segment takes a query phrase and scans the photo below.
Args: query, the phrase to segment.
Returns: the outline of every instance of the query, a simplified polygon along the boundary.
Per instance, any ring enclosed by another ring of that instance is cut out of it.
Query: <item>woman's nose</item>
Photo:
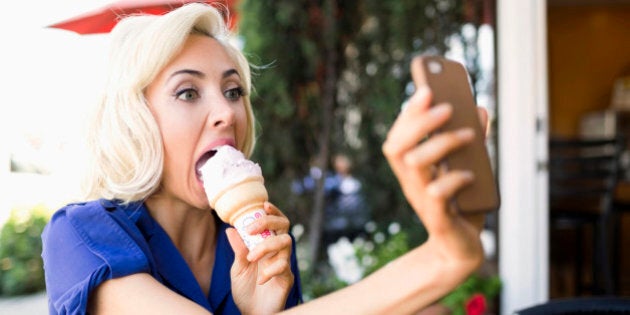
[[[235,118],[235,112],[230,103],[225,100],[220,100],[222,101],[217,102],[213,105],[209,115],[210,123],[211,126],[216,128],[220,127],[231,126],[234,124]]]

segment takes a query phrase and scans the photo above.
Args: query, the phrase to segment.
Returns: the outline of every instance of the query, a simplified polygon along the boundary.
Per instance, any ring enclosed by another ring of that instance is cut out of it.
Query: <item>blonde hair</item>
[[[89,158],[83,188],[88,199],[100,198],[115,199],[125,203],[145,199],[158,189],[162,178],[164,155],[161,135],[157,124],[148,107],[144,94],[146,88],[179,52],[190,34],[203,34],[216,39],[225,49],[236,65],[245,93],[244,101],[247,114],[247,132],[244,143],[239,144],[239,149],[247,156],[251,155],[255,142],[255,122],[249,97],[251,90],[251,78],[249,64],[240,50],[229,43],[230,34],[223,17],[217,9],[209,5],[193,3],[181,7],[161,16],[136,15],[128,17],[120,21],[112,31],[108,73],[104,92],[97,103],[90,122],[87,137]]]

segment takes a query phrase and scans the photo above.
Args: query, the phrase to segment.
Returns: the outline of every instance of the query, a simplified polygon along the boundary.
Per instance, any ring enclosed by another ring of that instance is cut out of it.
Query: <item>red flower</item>
[[[472,295],[469,300],[465,303],[466,314],[469,315],[483,315],[486,310],[486,299],[484,295],[479,293],[475,293],[477,294]]]

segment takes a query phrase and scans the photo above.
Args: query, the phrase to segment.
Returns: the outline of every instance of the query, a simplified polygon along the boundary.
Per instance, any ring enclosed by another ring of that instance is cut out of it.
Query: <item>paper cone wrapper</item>
[[[244,228],[255,220],[265,215],[263,203],[268,200],[268,194],[262,177],[254,177],[233,185],[225,189],[214,198],[209,199],[210,206],[214,208],[220,218],[236,228],[244,242],[250,250],[256,245],[273,233],[267,230],[262,233],[257,235],[251,235],[245,232]]]

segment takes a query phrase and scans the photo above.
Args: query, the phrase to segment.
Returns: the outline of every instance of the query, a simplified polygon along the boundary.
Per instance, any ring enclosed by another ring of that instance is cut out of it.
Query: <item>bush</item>
[[[309,269],[309,261],[302,259],[306,253],[305,243],[300,241],[300,233],[293,233],[298,241],[297,253],[300,267],[304,300],[308,301],[335,291],[360,280],[395,259],[409,251],[410,247],[409,232],[401,228],[400,224],[393,222],[384,230],[379,230],[376,223],[370,221],[365,228],[365,236],[360,236],[351,241],[344,237],[338,239],[336,243],[330,245],[327,250],[328,261]]]
[[[491,308],[493,300],[500,292],[501,286],[501,279],[496,275],[491,275],[473,274],[463,283],[448,295],[441,299],[440,303],[451,309],[453,315],[486,314],[488,309]]]
[[[41,234],[45,225],[49,219],[48,213],[44,207],[37,206],[27,211],[23,211],[13,210],[8,220],[2,228],[0,235],[0,295],[5,295],[10,296],[37,292],[45,289],[43,262],[41,258],[42,245],[41,240]]]
[[[374,230],[367,240],[359,239],[354,240],[355,249],[355,253],[358,259],[365,270],[364,277],[379,269],[392,261],[408,252],[411,248],[409,237],[409,232],[401,229],[400,223],[394,222],[387,227],[387,232]]]
[[[346,238],[341,238],[328,248],[328,262],[311,269],[301,267],[301,273],[304,299],[307,301],[335,291],[362,279],[399,257],[403,255],[413,248],[415,243],[410,237],[411,232],[396,222],[389,224],[386,229],[379,229],[373,221],[366,225],[366,237],[357,237],[351,242]],[[449,310],[454,315],[484,314],[493,307],[494,298],[500,293],[501,281],[497,275],[478,272],[474,274],[438,302]],[[299,242],[300,233],[294,233],[298,240],[298,258],[302,257],[305,251],[303,243]],[[305,263],[301,260],[299,264]]]

